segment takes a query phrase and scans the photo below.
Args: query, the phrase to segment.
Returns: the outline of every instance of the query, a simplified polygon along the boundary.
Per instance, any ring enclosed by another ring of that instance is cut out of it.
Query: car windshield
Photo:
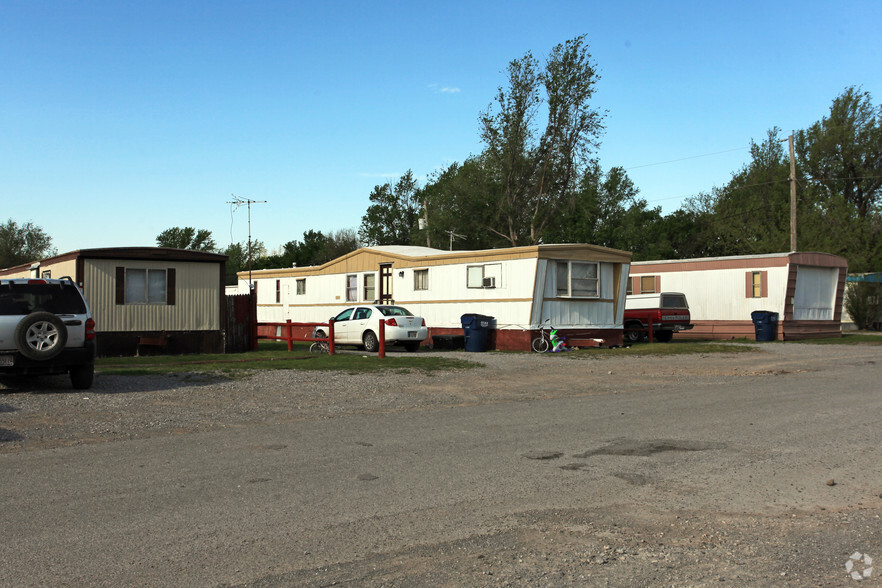
[[[378,306],[377,309],[385,316],[415,316],[406,309],[402,307],[396,306]]]
[[[73,284],[46,284],[8,283],[0,285],[0,315],[8,316],[25,315],[37,311],[44,311],[56,314],[86,314],[85,302]]]

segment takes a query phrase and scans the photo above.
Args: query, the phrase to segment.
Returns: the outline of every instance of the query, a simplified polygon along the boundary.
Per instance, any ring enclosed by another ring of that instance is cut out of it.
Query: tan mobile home
[[[75,251],[0,271],[1,277],[50,278],[71,277],[82,289],[96,322],[96,337],[99,355],[129,355],[152,352],[175,353],[223,353],[225,311],[224,288],[226,255],[168,248],[136,247],[89,249]]]
[[[830,254],[809,252],[791,252],[774,254],[677,260],[635,262],[631,264],[628,294],[671,291],[684,293],[688,301],[694,329],[678,334],[679,338],[723,339],[740,338],[755,338],[755,328],[751,315],[753,311],[765,311],[778,314],[776,339],[785,340],[840,336],[843,295],[847,271],[847,259]]]
[[[573,337],[604,339],[606,345],[621,345],[625,289],[631,253],[585,244],[531,246],[477,251],[447,251],[413,246],[382,246],[363,248],[319,266],[251,271],[251,277],[257,288],[258,322],[324,322],[344,309],[359,303],[395,303],[426,319],[431,335],[462,334],[461,316],[465,314],[479,314],[495,317],[495,329],[489,336],[491,348],[511,350],[526,350],[546,319],[564,334]],[[248,271],[238,274],[240,292],[248,292]]]

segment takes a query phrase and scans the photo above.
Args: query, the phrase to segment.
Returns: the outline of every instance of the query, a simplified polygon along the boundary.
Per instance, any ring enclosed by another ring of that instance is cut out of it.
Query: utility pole
[[[788,137],[789,145],[790,167],[790,221],[791,229],[790,248],[792,252],[797,252],[797,219],[796,174],[794,140],[792,132]]]
[[[266,203],[266,201],[258,201],[245,198],[236,197],[234,194],[232,196],[233,200],[228,202],[228,204],[236,205],[236,209],[244,204],[247,205],[248,217],[248,261],[249,283],[249,291],[253,289],[251,273],[252,269],[251,233],[251,204],[262,203]]]
[[[428,218],[427,201],[428,200],[424,199],[424,218],[422,223],[426,231],[426,237],[427,247],[431,249],[431,244],[428,223]]]
[[[447,230],[449,231],[444,231],[449,234],[449,250],[452,251],[452,247],[454,240],[454,238],[465,238],[465,236],[458,234],[451,230]]]

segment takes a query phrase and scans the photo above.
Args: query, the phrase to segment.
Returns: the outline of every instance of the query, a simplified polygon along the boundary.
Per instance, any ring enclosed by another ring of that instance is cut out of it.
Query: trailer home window
[[[346,278],[347,282],[346,291],[346,300],[352,302],[357,300],[357,275],[347,275]]]
[[[364,274],[364,301],[372,301],[376,300],[376,290],[375,286],[376,276],[374,273]]]
[[[296,295],[306,295],[306,282],[305,278],[301,278],[296,280]]]
[[[599,264],[595,262],[560,261],[556,263],[556,290],[557,296],[566,297],[597,297],[599,290]]]
[[[166,270],[156,269],[139,269],[125,268],[125,304],[166,304],[167,283],[166,278]]]
[[[429,290],[428,273],[429,269],[419,269],[414,271],[414,290]]]

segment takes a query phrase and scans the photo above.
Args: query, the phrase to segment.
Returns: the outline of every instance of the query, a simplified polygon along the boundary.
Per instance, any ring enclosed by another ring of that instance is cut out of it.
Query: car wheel
[[[91,387],[94,379],[94,363],[90,363],[84,365],[76,366],[70,369],[70,377],[73,388],[78,389],[87,389]]]
[[[14,334],[15,345],[24,357],[34,360],[42,361],[51,359],[59,355],[66,345],[68,336],[67,330],[63,322],[55,314],[40,311],[31,313],[23,318],[16,327]]]
[[[673,336],[673,331],[665,330],[657,331],[654,335],[654,337],[657,342],[666,343],[671,341]]]
[[[640,341],[644,338],[645,334],[643,331],[637,330],[633,330],[641,328],[641,324],[628,324],[624,332],[624,338],[625,342],[632,343],[636,343]]]
[[[419,350],[420,344],[419,342],[409,342],[404,344],[406,351],[411,352],[415,352]]]
[[[374,332],[370,331],[366,331],[363,336],[363,341],[366,352],[377,352],[379,349],[379,342],[377,337]]]

